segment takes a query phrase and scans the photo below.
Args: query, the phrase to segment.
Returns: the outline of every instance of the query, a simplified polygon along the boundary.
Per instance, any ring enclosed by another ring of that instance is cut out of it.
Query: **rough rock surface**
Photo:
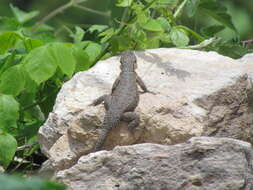
[[[247,64],[253,64],[253,53],[250,53],[245,55],[239,59],[238,60],[239,62]]]
[[[136,52],[138,63],[138,67],[137,72],[150,90],[156,93],[156,95],[149,93],[141,94],[139,105],[136,110],[140,115],[141,119],[141,124],[132,132],[128,131],[125,123],[122,122],[119,127],[113,129],[106,142],[104,148],[108,150],[118,145],[127,145],[146,142],[164,144],[173,144],[183,142],[193,136],[199,136],[204,135],[209,136],[230,137],[244,140],[252,142],[251,136],[252,120],[252,114],[248,110],[248,98],[247,93],[251,86],[246,74],[249,68],[245,67],[245,63],[226,57],[220,55],[214,52],[204,52],[193,50],[172,49],[160,49],[148,50],[144,52]],[[88,106],[94,99],[110,91],[112,84],[119,73],[119,57],[114,57],[97,63],[95,67],[87,71],[78,73],[69,81],[64,84],[57,98],[53,111],[44,125],[40,128],[39,133],[40,144],[43,152],[50,158],[53,165],[57,170],[68,168],[75,164],[79,157],[90,152],[93,148],[99,132],[105,112],[103,105],[95,107]]]
[[[252,181],[253,174],[252,167],[252,157],[253,153],[250,144],[246,142],[227,138],[203,137],[193,137],[186,143],[168,146],[148,143],[129,146],[119,146],[110,151],[102,151],[83,156],[80,158],[76,165],[68,169],[58,172],[57,179],[62,181],[70,186],[74,190],[101,190],[105,189],[112,190],[241,190],[253,190]]]
[[[243,58],[238,59],[238,61],[244,64],[245,64],[245,66],[247,70],[247,75],[251,85],[253,84],[253,53],[249,53],[251,54],[247,54],[242,57]],[[253,112],[253,88],[249,88],[247,92],[248,100],[249,111],[252,112]]]

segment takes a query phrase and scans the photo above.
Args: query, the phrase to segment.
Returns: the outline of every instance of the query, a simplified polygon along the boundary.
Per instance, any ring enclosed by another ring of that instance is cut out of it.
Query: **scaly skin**
[[[95,106],[104,102],[104,107],[105,105],[106,112],[103,123],[103,127],[102,132],[99,137],[96,143],[95,148],[95,152],[101,149],[111,129],[117,126],[121,120],[129,122],[128,127],[132,129],[138,126],[140,121],[139,115],[134,112],[134,111],[138,104],[139,100],[139,94],[137,84],[141,87],[144,92],[148,92],[147,88],[141,79],[134,70],[137,68],[137,62],[136,57],[132,51],[126,51],[122,53],[120,61],[121,63],[121,72],[119,76],[116,80],[113,85],[112,90],[110,95],[104,95],[100,97],[93,101],[92,105]]]

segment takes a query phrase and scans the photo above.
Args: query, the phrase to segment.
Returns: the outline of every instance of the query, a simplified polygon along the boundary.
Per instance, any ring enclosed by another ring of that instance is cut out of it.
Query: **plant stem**
[[[129,8],[127,6],[124,10],[121,20],[120,25],[120,29],[124,24],[124,22],[126,19]]]
[[[16,151],[20,151],[25,149],[33,147],[35,145],[39,144],[39,142],[32,142],[34,143],[24,145],[19,147],[18,147]]]
[[[179,16],[182,11],[188,0],[184,0],[179,6],[177,10],[176,11],[173,16],[174,16],[174,20],[175,19]]]
[[[199,34],[187,27],[182,25],[179,25],[175,27],[180,28],[184,30],[189,32],[190,33],[197,39],[200,41],[204,41],[206,39]]]

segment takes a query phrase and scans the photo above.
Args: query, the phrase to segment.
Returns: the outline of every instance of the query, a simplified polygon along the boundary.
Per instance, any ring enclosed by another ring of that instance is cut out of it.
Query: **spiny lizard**
[[[106,111],[103,123],[102,131],[96,143],[95,148],[95,152],[101,149],[111,129],[115,127],[119,124],[120,120],[124,121],[129,122],[128,127],[130,130],[138,126],[140,121],[140,118],[138,114],[134,112],[134,111],[138,104],[139,100],[139,94],[137,84],[141,87],[144,92],[148,92],[147,88],[142,80],[135,71],[137,67],[137,61],[136,57],[132,51],[126,51],[122,53],[120,61],[121,65],[120,66],[121,71],[119,76],[115,81],[112,87],[111,94],[107,94],[100,97],[93,101],[91,105],[96,106],[104,102],[104,106]]]

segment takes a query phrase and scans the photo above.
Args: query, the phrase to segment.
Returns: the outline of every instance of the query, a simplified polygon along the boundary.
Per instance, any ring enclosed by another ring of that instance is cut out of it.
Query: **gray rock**
[[[252,112],[249,111],[248,96],[248,90],[253,88],[248,79],[247,72],[252,66],[230,58],[222,56],[214,52],[203,52],[195,50],[169,49],[162,48],[141,52],[137,52],[138,66],[137,72],[144,81],[149,89],[157,94],[144,93],[140,97],[140,103],[136,110],[140,114],[141,124],[131,133],[123,121],[117,128],[113,129],[106,142],[104,148],[109,150],[118,145],[128,145],[146,142],[164,144],[174,144],[183,142],[192,137],[204,135],[209,136],[230,137],[252,142]],[[39,129],[39,138],[42,151],[49,157],[54,168],[60,170],[71,167],[81,156],[91,152],[97,139],[104,115],[104,109],[103,105],[95,107],[88,106],[94,99],[110,91],[113,82],[119,73],[119,57],[113,57],[98,63],[90,70],[78,73],[69,81],[65,83],[57,97],[53,111],[44,125]]]
[[[90,154],[86,156],[82,156],[75,165],[68,169],[58,172],[56,178],[65,183],[74,190],[97,190],[101,189],[116,190],[241,190],[253,190],[252,181],[252,149],[249,143],[228,138],[200,137],[193,137],[186,143],[168,146],[148,143],[129,146],[119,146],[110,151],[102,151]]]

